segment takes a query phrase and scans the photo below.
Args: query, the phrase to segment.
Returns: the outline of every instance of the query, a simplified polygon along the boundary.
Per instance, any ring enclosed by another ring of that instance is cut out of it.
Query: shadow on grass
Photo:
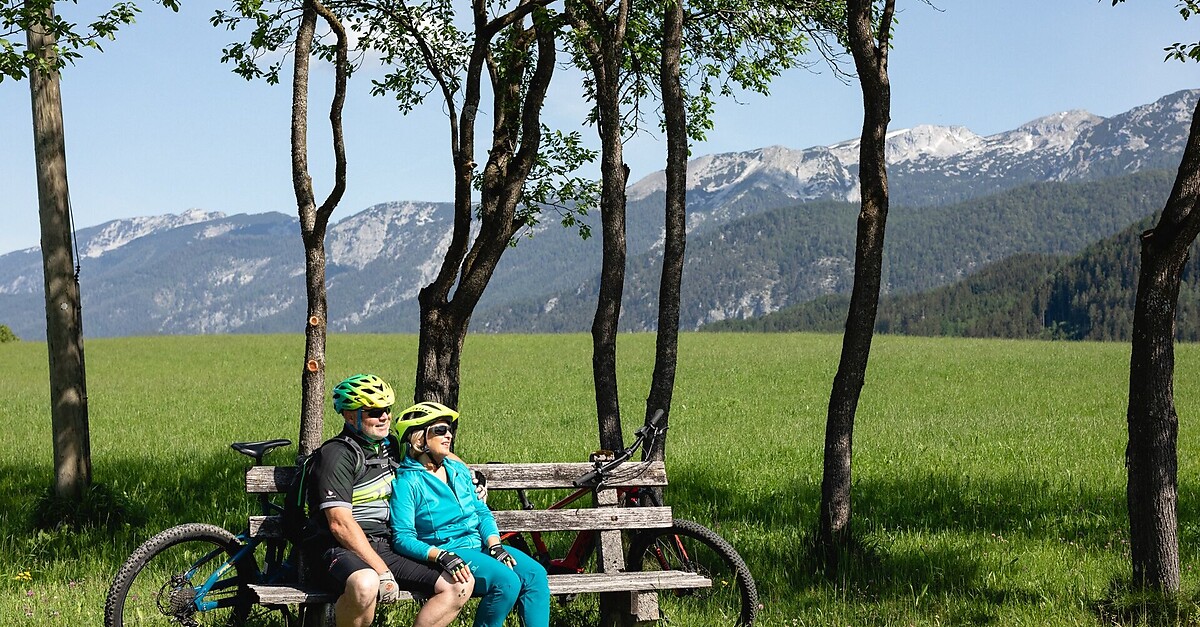
[[[1200,626],[1200,595],[1187,598],[1180,596],[1168,596],[1135,588],[1127,578],[1111,582],[1108,591],[1103,598],[1093,603],[1091,609],[1101,623],[1108,625],[1159,627]]]
[[[754,572],[764,599],[793,598],[800,608],[832,598],[846,598],[860,607],[904,607],[916,614],[931,611],[953,624],[990,624],[998,622],[1002,605],[1037,607],[1056,592],[1039,590],[1036,581],[1006,576],[1023,568],[1007,542],[1016,541],[1056,547],[1068,542],[1085,551],[1122,555],[1128,533],[1123,489],[1096,489],[1077,483],[1055,483],[1039,479],[1001,481],[914,473],[908,477],[862,479],[854,484],[854,529],[859,545],[840,562],[846,565],[835,579],[827,577],[811,549],[820,497],[819,482],[796,483],[785,489],[740,490],[712,468],[673,467],[667,499],[680,516],[695,519],[727,535]],[[1093,600],[1093,615],[1103,624],[1198,624],[1194,602],[1171,605],[1155,604],[1110,594],[1111,599]],[[1199,502],[1180,499],[1179,520],[1196,520]],[[1187,554],[1195,550],[1181,528],[1181,549]]]
[[[257,512],[258,504],[245,494],[244,474],[251,461],[229,450],[220,451],[204,456],[171,452],[168,448],[154,458],[128,458],[95,460],[93,480],[105,497],[114,503],[127,506],[129,516],[102,517],[104,524],[73,528],[68,525],[54,526],[51,518],[45,528],[38,528],[39,516],[54,515],[57,510],[38,510],[38,496],[46,494],[52,479],[52,469],[18,465],[0,464],[0,573],[10,572],[72,570],[72,561],[95,562],[98,568],[112,572],[143,542],[163,529],[187,522],[209,522],[237,532],[246,525],[248,515]],[[59,512],[65,521],[72,517],[68,513]],[[12,582],[5,577],[0,586]]]

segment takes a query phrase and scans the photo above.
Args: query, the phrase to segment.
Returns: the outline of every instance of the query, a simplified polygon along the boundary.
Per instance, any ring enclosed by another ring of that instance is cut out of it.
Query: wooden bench
[[[493,514],[502,532],[599,531],[596,554],[598,572],[579,574],[555,574],[549,576],[550,592],[555,595],[600,593],[604,625],[634,625],[659,620],[656,591],[711,587],[711,580],[697,574],[681,571],[625,572],[621,533],[672,526],[671,507],[617,508],[617,487],[659,487],[667,484],[664,462],[630,462],[621,466],[618,474],[593,493],[593,507],[552,510],[494,510]],[[486,475],[489,493],[507,490],[574,489],[572,481],[592,469],[591,463],[528,463],[524,464],[477,464],[470,467]],[[337,595],[327,590],[297,585],[250,585],[257,602],[264,605],[302,605],[331,604]],[[257,494],[285,492],[296,476],[296,467],[254,466],[246,473],[246,492]],[[280,525],[277,517],[253,516],[250,520],[250,535],[261,537],[279,537]],[[329,608],[305,614],[323,617],[305,620],[307,626],[328,619]],[[401,599],[412,600],[412,594],[402,593]]]

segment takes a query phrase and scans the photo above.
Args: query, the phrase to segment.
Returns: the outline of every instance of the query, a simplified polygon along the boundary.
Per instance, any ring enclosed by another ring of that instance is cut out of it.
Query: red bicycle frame
[[[548,548],[542,537],[542,532],[527,532],[532,540],[535,557],[545,560],[545,564],[552,574],[584,573],[584,565],[595,548],[596,531],[579,531],[565,557],[559,558],[550,558]],[[563,509],[592,492],[593,487],[582,487],[546,508],[547,510]],[[625,504],[637,504],[639,488],[617,488],[618,499]],[[525,509],[533,509],[533,505],[528,500],[523,489],[517,491]],[[507,541],[523,533],[514,531],[502,534],[501,539]]]

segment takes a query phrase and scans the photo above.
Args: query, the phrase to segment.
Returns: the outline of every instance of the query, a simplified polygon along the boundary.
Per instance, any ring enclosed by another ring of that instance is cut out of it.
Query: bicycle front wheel
[[[700,574],[712,580],[712,588],[659,591],[658,598],[661,613],[670,625],[753,625],[759,606],[757,589],[749,569],[734,548],[715,532],[692,521],[675,518],[672,528],[647,531],[637,535],[631,541],[627,569],[631,571],[678,570]]]
[[[134,551],[118,571],[107,594],[105,606],[105,627],[179,626],[190,627],[243,625],[252,605],[245,586],[252,582],[256,569],[252,556],[242,564],[234,564],[229,561],[243,547],[234,535],[221,527],[198,523],[189,523],[170,528],[151,538]]]

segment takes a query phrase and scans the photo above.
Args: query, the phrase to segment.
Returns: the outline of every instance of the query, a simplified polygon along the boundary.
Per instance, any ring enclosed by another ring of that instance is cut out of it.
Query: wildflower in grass
[[[13,580],[18,581],[28,582],[32,581],[32,575],[30,571],[23,571],[18,573],[12,577]]]

